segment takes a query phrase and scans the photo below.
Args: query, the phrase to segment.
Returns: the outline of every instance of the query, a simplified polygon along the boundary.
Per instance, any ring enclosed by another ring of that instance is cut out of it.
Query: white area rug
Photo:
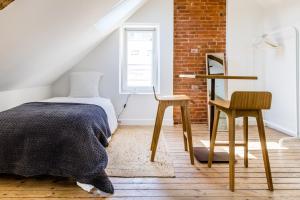
[[[106,169],[107,174],[112,177],[175,177],[174,169],[172,160],[170,156],[167,151],[165,140],[162,131],[161,133],[157,150],[156,155],[155,162],[150,162],[150,154],[151,156],[150,148],[152,136],[153,127],[128,127],[124,126],[119,128],[113,136],[109,146],[107,149],[109,161],[108,166]]]

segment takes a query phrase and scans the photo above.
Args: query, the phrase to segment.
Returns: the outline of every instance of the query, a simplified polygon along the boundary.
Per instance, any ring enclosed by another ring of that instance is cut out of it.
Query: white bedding
[[[115,112],[113,105],[110,100],[110,99],[99,97],[84,98],[64,97],[55,97],[48,99],[42,101],[44,102],[48,102],[67,103],[81,103],[88,104],[97,105],[103,108],[107,115],[109,127],[111,131],[112,135],[115,132],[118,126],[117,118]]]

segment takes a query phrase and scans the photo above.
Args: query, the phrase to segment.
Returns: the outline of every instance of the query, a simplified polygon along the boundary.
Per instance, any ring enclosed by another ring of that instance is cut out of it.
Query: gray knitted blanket
[[[47,175],[67,177],[71,177],[79,182],[93,185],[102,191],[109,193],[115,192],[113,186],[105,172],[108,160],[107,154],[105,149],[108,145],[107,138],[111,136],[106,113],[101,107],[95,105],[72,103],[56,103],[34,102],[32,103],[27,103],[0,113],[0,173],[13,174],[19,175],[27,177],[41,175]]]

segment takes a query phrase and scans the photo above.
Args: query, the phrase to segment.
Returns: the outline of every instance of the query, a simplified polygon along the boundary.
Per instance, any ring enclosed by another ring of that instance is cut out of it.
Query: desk
[[[188,74],[182,74],[178,76],[180,77],[178,78],[194,78],[211,79],[211,100],[215,100],[215,81],[216,79],[237,80],[255,80],[259,79],[255,76],[240,76],[220,75],[208,75]],[[207,163],[208,159],[209,151],[209,149],[205,147],[194,147],[194,154],[196,158],[199,162],[202,162]],[[229,162],[228,152],[215,152],[214,159],[213,163],[214,162]],[[210,109],[210,138],[211,140],[212,133],[212,129],[214,118],[214,114],[215,110],[214,106],[211,106]]]

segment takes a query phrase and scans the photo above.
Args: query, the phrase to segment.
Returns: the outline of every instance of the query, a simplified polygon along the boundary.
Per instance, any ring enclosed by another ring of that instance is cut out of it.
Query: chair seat
[[[154,129],[152,138],[151,149],[151,156],[150,160],[154,163],[155,153],[156,155],[157,146],[161,129],[163,121],[163,117],[166,109],[170,106],[180,106],[181,115],[183,132],[184,144],[185,151],[189,151],[191,164],[194,165],[194,155],[192,138],[192,134],[190,118],[189,113],[189,104],[191,100],[192,102],[191,98],[185,95],[158,96],[160,97],[158,97],[155,92],[155,88],[153,86],[154,95],[156,100],[159,101],[158,106]]]
[[[211,100],[208,102],[212,105],[214,105],[221,108],[228,109],[230,108],[230,101],[226,100],[222,100],[218,99],[216,100]]]
[[[161,96],[157,97],[159,101],[190,101],[191,99],[191,98],[185,95],[172,95],[168,96]]]

